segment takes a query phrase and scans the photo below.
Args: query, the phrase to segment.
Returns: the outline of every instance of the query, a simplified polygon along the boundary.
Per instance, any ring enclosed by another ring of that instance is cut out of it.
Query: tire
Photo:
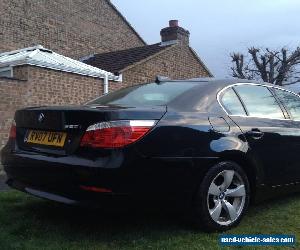
[[[209,169],[204,178],[197,191],[193,205],[192,221],[197,228],[209,232],[224,231],[229,229],[238,225],[246,211],[248,207],[250,199],[250,187],[248,179],[242,168],[237,163],[227,161],[225,162],[221,162]]]

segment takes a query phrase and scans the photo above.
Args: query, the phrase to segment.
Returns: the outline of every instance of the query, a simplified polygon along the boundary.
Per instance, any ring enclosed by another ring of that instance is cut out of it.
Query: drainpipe
[[[108,76],[109,75],[105,74],[104,81],[104,94],[107,94],[109,92],[109,88],[107,87],[109,87],[109,83]]]

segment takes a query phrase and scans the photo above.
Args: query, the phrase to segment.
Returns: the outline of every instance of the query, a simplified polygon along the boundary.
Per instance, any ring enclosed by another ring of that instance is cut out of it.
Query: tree
[[[235,53],[231,54],[233,65],[231,68],[232,72],[232,76],[243,79],[251,79],[260,80],[271,83],[277,85],[288,85],[300,82],[300,76],[299,67],[297,73],[297,65],[300,65],[300,47],[299,47],[293,51],[289,51],[285,48],[283,48],[279,51],[273,50],[267,48],[263,49],[252,47],[248,49],[248,51],[250,58],[240,53]]]

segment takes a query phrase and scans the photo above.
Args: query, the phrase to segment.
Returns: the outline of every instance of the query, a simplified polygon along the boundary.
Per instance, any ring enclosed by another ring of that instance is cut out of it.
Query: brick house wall
[[[15,79],[0,78],[0,148],[6,143],[9,131],[15,110],[21,108],[29,106],[48,105],[60,105],[83,104],[85,102],[103,94],[103,80],[97,78],[47,69],[31,66],[14,67],[14,73]],[[109,82],[110,86],[113,90],[118,88],[122,85],[117,82]]]
[[[8,132],[11,125],[14,110],[17,108],[22,106],[22,101],[21,94],[23,91],[25,82],[20,80],[4,79],[0,79],[0,149],[6,143],[8,136]]]
[[[159,75],[166,76],[172,79],[185,79],[203,77],[212,77],[209,73],[199,62],[189,47],[184,45],[177,45],[166,49],[159,54],[152,57],[148,58],[144,61],[126,69],[122,73],[123,77],[123,81],[122,85],[127,86],[138,84],[142,83],[153,82],[156,76]]]
[[[0,0],[0,53],[39,44],[60,54],[77,59],[92,54],[126,50],[130,48],[147,47],[144,41],[108,0]],[[80,104],[103,94],[103,80],[80,75],[31,66],[19,66],[14,68],[14,79],[0,78],[0,149],[6,141],[15,110],[26,106],[49,105]],[[175,79],[183,79],[203,76],[207,77],[211,76],[209,72],[204,65],[191,50],[189,46],[189,32],[180,27],[174,26],[174,21],[161,33],[163,42],[169,42],[170,38],[176,40],[180,43],[164,48],[162,52],[146,58],[121,70],[123,82],[110,82],[109,91],[112,91],[135,84],[145,83],[154,81],[156,75],[163,75]],[[115,73],[115,71],[99,67],[104,70]]]
[[[66,56],[77,58],[95,53],[100,53],[140,46],[146,45],[140,37],[130,25],[108,0],[4,0],[0,0],[0,53],[39,44],[44,46]]]

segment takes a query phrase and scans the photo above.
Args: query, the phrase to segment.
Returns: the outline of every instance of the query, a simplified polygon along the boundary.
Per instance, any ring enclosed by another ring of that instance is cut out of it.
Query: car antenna
[[[168,78],[170,77],[162,76],[158,75],[157,77],[156,75],[155,82],[155,83],[160,84],[158,83],[164,82],[172,79]]]

